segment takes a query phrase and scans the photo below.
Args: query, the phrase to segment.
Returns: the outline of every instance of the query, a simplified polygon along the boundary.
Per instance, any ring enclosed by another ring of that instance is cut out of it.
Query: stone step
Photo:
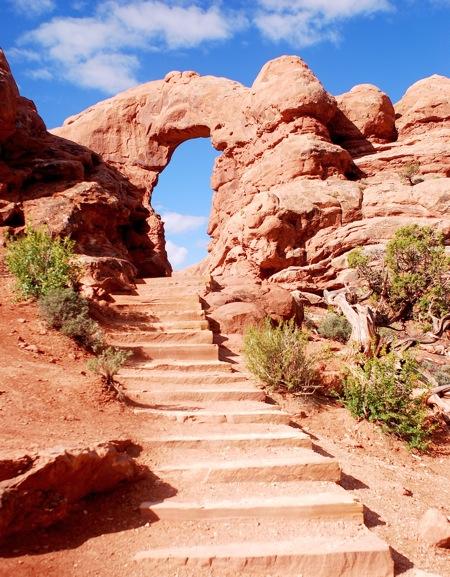
[[[122,317],[114,319],[108,319],[108,325],[105,326],[106,330],[111,330],[118,334],[122,331],[126,333],[131,332],[145,332],[151,334],[163,334],[167,331],[178,330],[187,330],[198,331],[209,330],[209,324],[206,319],[198,320],[180,319],[165,320],[164,322],[152,321],[136,318],[135,320]]]
[[[211,385],[241,383],[246,377],[238,372],[224,371],[220,370],[219,372],[207,371],[165,370],[137,370],[124,368],[120,370],[117,379],[128,388],[156,385],[160,385],[169,386],[182,384],[188,386],[193,385],[197,386],[202,385]]]
[[[201,304],[198,294],[189,294],[185,295],[179,294],[172,295],[166,291],[162,291],[158,294],[148,291],[145,292],[141,290],[139,293],[137,290],[135,294],[112,294],[113,302],[119,304],[128,304],[141,303],[150,305],[161,306],[166,305],[170,307],[175,305],[178,308],[195,308]]]
[[[209,280],[207,277],[183,277],[166,277],[144,278],[136,279],[136,287],[146,286],[155,287],[162,287],[166,288],[175,287],[195,287],[204,288],[208,284]]]
[[[149,305],[144,303],[136,304],[113,304],[108,307],[111,311],[127,319],[155,323],[164,323],[168,321],[179,321],[183,320],[194,321],[198,321],[205,320],[205,314],[200,306],[196,309],[184,309],[179,307],[175,310],[171,310],[164,308],[149,307]]]
[[[107,334],[107,339],[109,343],[114,345],[120,342],[123,344],[128,344],[141,343],[145,344],[150,343],[156,343],[167,344],[171,343],[188,344],[213,344],[213,333],[208,330],[171,329],[166,331],[159,330],[151,331],[133,331],[127,332],[123,331],[119,331]]]
[[[211,459],[211,454],[208,459],[199,454],[195,461],[196,452],[188,460],[187,455],[181,460],[179,459],[175,462],[158,466],[155,472],[165,480],[173,478],[190,479],[194,482],[211,483],[231,483],[253,481],[263,482],[322,481],[338,482],[340,478],[340,468],[338,462],[333,458],[323,456],[310,449],[301,447],[287,448],[280,448],[278,454],[273,452],[266,454],[264,450],[258,450],[253,453],[241,456],[227,455],[225,459]]]
[[[199,499],[187,500],[182,498],[179,494],[172,498],[163,501],[151,502],[143,502],[140,506],[141,514],[151,519],[178,521],[183,520],[194,521],[204,519],[211,520],[253,518],[263,519],[269,517],[304,519],[334,519],[351,520],[363,522],[363,505],[354,499],[352,495],[343,490],[339,491],[333,488],[338,486],[330,483],[328,490],[314,491],[310,486],[314,484],[309,482],[308,493],[302,492],[301,483],[292,483],[298,493],[292,495],[292,490],[281,494],[280,488],[272,489],[272,494],[261,495],[260,491],[241,497],[231,494],[237,489],[231,485],[229,498],[223,499],[209,498],[203,486],[204,495]]]
[[[198,299],[183,300],[175,299],[172,301],[161,301],[143,297],[141,296],[125,296],[116,296],[114,300],[109,306],[118,307],[130,308],[130,310],[136,310],[136,307],[141,307],[156,314],[168,312],[193,311],[202,311],[202,306]]]
[[[205,361],[182,361],[160,360],[151,362],[129,363],[119,371],[118,376],[131,376],[136,377],[137,373],[150,376],[154,371],[161,372],[165,371],[169,372],[186,373],[192,372],[201,373],[232,373],[231,364],[217,360]]]
[[[183,429],[178,431],[172,431],[171,434],[153,436],[143,437],[141,442],[155,449],[162,446],[172,451],[179,449],[183,451],[191,449],[198,449],[213,453],[219,450],[239,449],[253,450],[257,448],[282,447],[299,447],[312,448],[312,441],[310,436],[296,428],[283,425],[251,424],[227,424],[209,428],[205,432],[203,425],[187,427],[183,424]]]
[[[261,390],[255,387],[247,386],[245,384],[238,387],[231,387],[226,385],[218,386],[211,385],[198,387],[192,387],[184,385],[174,385],[149,389],[146,387],[139,388],[135,387],[127,387],[126,391],[129,397],[141,403],[147,404],[150,406],[171,401],[209,402],[216,401],[259,401],[264,402],[266,399],[266,394]]]
[[[167,344],[125,343],[117,340],[116,345],[120,348],[125,348],[132,352],[134,359],[185,361],[193,360],[198,361],[213,361],[218,359],[218,345],[214,344],[181,344],[177,343],[171,344]]]
[[[211,408],[200,408],[204,403],[198,403],[182,402],[183,407],[176,409],[177,405],[171,405],[159,406],[159,408],[138,408],[134,409],[134,414],[145,414],[154,419],[158,420],[175,421],[181,423],[186,422],[209,423],[265,423],[290,424],[290,416],[278,409],[266,404],[262,403],[260,408],[245,408],[249,403],[237,402],[240,404],[246,404],[242,408],[230,402],[220,401],[211,404]],[[264,409],[264,405],[268,407]]]
[[[368,531],[365,527],[350,522],[341,524],[335,523],[323,534],[315,534],[299,528],[298,534],[287,540],[272,538],[270,534],[260,541],[242,541],[191,546],[173,546],[162,548],[153,548],[135,553],[134,560],[145,564],[149,575],[177,575],[202,577],[206,575],[223,576],[256,576],[279,577],[394,577],[394,568],[389,548],[382,540]]]

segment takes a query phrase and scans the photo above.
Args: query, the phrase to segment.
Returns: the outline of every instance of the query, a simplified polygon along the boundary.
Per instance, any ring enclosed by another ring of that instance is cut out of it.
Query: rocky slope
[[[342,285],[346,277],[346,253],[357,245],[378,245],[386,241],[398,226],[413,221],[438,225],[450,239],[450,79],[436,75],[414,84],[396,106],[375,86],[361,85],[336,98],[328,94],[305,63],[299,57],[285,56],[266,63],[250,89],[225,78],[203,77],[194,72],[172,72],[163,79],[133,88],[69,118],[61,128],[48,135],[31,102],[20,97],[3,58],[0,134],[3,152],[0,195],[4,225],[24,221],[49,222],[53,230],[72,233],[78,242],[78,249],[97,268],[97,281],[123,273],[124,280],[135,272],[147,276],[167,274],[170,270],[165,251],[163,226],[150,206],[152,192],[178,144],[191,138],[210,137],[214,147],[222,152],[212,172],[213,206],[208,229],[211,239],[209,255],[199,269],[212,273],[220,285],[236,286],[271,281],[290,289],[316,290]],[[399,174],[410,162],[420,165],[413,186]]]

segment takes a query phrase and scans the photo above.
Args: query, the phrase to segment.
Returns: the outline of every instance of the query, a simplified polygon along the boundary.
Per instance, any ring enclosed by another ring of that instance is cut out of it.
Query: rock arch
[[[322,186],[329,177],[343,183],[357,172],[349,152],[332,142],[328,127],[336,112],[336,100],[329,95],[304,62],[299,57],[284,57],[266,64],[250,88],[223,78],[203,77],[194,72],[171,72],[163,80],[149,83],[130,90],[68,119],[56,134],[75,140],[100,153],[105,160],[123,173],[141,191],[143,203],[149,202],[160,172],[165,168],[177,146],[191,138],[210,137],[212,144],[221,154],[216,161],[212,176],[213,200],[208,232],[212,239],[212,249],[203,268],[217,275],[248,275],[266,278],[288,266],[306,265],[305,243],[318,226],[337,224],[343,212],[340,201],[327,196],[325,202],[309,199],[302,209],[307,216],[301,223],[298,217],[299,204],[304,204],[298,191],[308,195],[314,187],[309,186],[307,179],[319,180]],[[165,262],[164,242],[156,217],[153,213],[149,219],[157,260]],[[359,194],[353,186],[353,204],[358,205]]]

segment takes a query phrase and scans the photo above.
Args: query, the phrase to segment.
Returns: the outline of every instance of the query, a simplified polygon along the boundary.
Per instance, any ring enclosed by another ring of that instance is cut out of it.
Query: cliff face
[[[53,234],[69,234],[77,241],[77,250],[81,253],[86,272],[84,282],[89,285],[111,289],[127,285],[137,272],[136,263],[147,274],[164,275],[170,270],[163,247],[155,247],[163,235],[161,222],[149,207],[145,208],[142,203],[142,192],[113,167],[106,164],[97,153],[81,145],[48,133],[32,102],[20,96],[4,55],[0,50],[0,227],[7,229],[19,229],[25,224],[36,226],[46,224]]]
[[[209,136],[214,147],[222,153],[216,162],[212,176],[213,206],[209,222],[210,252],[200,269],[211,272],[222,284],[236,284],[244,276],[250,281],[270,280],[288,288],[316,289],[337,286],[345,282],[346,253],[358,245],[377,245],[386,241],[399,226],[412,221],[438,225],[450,239],[450,79],[434,76],[414,84],[395,108],[387,96],[372,85],[361,85],[334,99],[300,58],[286,56],[266,63],[250,89],[228,79],[200,76],[193,72],[172,72],[163,80],[147,83],[102,102],[71,118],[51,136],[42,129],[39,138],[48,143],[47,162],[55,163],[55,150],[65,160],[63,152],[92,159],[78,162],[75,187],[90,187],[90,202],[76,203],[67,184],[47,186],[17,184],[25,218],[44,211],[48,218],[47,204],[66,203],[57,214],[68,214],[82,253],[98,256],[92,247],[135,264],[140,274],[162,274],[169,269],[165,252],[163,227],[150,207],[152,191],[176,147],[187,139]],[[411,185],[399,173],[410,163],[418,163],[421,183]],[[8,116],[0,133],[8,134]],[[23,102],[16,94],[5,97]],[[87,147],[77,146],[55,135]],[[16,141],[11,135],[5,142]]]

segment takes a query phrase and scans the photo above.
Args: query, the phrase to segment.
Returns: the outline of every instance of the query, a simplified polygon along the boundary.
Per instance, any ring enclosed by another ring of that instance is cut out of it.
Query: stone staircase
[[[205,282],[200,277],[175,277],[141,280],[137,286],[136,295],[115,295],[108,331],[109,343],[132,350],[133,355],[118,377],[143,419],[141,444],[152,457],[153,472],[160,478],[161,486],[168,483],[174,489],[170,498],[156,489],[141,506],[141,513],[152,522],[146,550],[131,552],[143,575],[166,577],[228,577],[242,575],[276,577],[393,577],[393,564],[388,546],[366,528],[363,522],[363,506],[339,485],[340,469],[336,460],[314,447],[309,436],[290,425],[290,416],[268,401],[266,395],[245,373],[233,370],[232,364],[221,362],[198,295]]]

